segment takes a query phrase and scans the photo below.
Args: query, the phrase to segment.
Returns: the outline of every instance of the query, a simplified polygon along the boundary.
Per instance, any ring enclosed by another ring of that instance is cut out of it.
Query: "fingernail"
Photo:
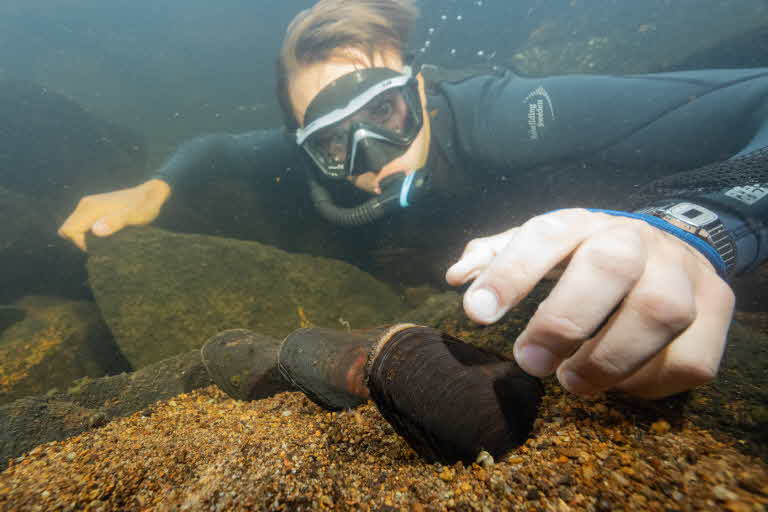
[[[465,296],[465,309],[473,316],[475,320],[484,323],[491,323],[496,321],[501,316],[499,313],[499,301],[497,295],[491,290],[484,288],[471,291]]]
[[[92,227],[92,232],[97,235],[101,236],[109,234],[109,227],[103,220],[99,220],[94,223]]]
[[[448,268],[447,273],[462,273],[466,272],[469,268],[467,260],[461,259]]]
[[[525,372],[538,377],[544,377],[553,373],[556,368],[557,358],[551,351],[539,345],[533,344],[528,344],[520,346],[516,343],[514,347],[514,356],[516,361]]]
[[[584,396],[592,396],[596,394],[598,390],[596,389],[584,379],[572,370],[564,370],[558,374],[558,378],[562,386],[571,393]]]

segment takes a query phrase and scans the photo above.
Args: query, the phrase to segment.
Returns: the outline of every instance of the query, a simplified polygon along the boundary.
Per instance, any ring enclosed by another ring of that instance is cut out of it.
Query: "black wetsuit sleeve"
[[[742,169],[739,164],[743,162],[744,175],[756,176],[755,165],[763,168],[762,174],[765,179],[757,182],[753,180],[744,182],[736,186],[724,187],[718,191],[701,194],[695,191],[655,203],[661,204],[685,200],[693,201],[706,206],[718,214],[735,243],[737,257],[733,275],[742,275],[751,271],[768,261],[768,176],[768,118],[768,79],[762,78],[763,103],[755,108],[751,116],[757,128],[753,136],[743,148],[721,166],[731,171],[727,179],[731,182],[736,181],[738,174]],[[711,180],[712,167],[718,168],[718,164],[710,164],[701,169],[702,182]]]
[[[455,120],[455,146],[461,162],[469,168],[518,169],[578,160],[602,162],[624,168],[638,169],[638,185],[648,180],[645,170],[664,169],[673,172],[694,169],[768,144],[768,69],[744,69],[740,70],[712,70],[627,76],[572,75],[537,78],[523,78],[508,73],[502,76],[485,76],[442,86]],[[768,219],[768,197],[736,209],[726,206],[727,201],[718,201],[714,194],[709,203],[722,215],[731,233],[744,248],[740,252],[737,268],[740,273],[768,260],[768,240],[766,230]],[[692,200],[701,196],[694,193],[679,199]]]
[[[725,188],[719,191],[693,198],[699,200],[718,213],[736,244],[737,260],[734,274],[739,275],[750,271],[768,261],[768,181],[756,183],[746,183],[740,186]],[[731,159],[734,163],[742,159],[754,159],[757,154],[764,170],[763,174],[768,173],[768,100],[762,111],[765,115],[765,120],[760,129],[747,146]]]
[[[305,163],[299,149],[293,140],[281,129],[253,131],[239,134],[209,134],[192,139],[182,144],[151,177],[166,181],[173,189],[180,185],[196,184],[225,175],[238,175],[256,181],[281,175],[287,169],[299,167]]]
[[[628,76],[570,75],[539,78],[522,78],[508,73],[502,76],[483,76],[442,87],[453,112],[456,128],[456,144],[464,162],[485,164],[486,168],[518,169],[576,160],[597,160],[638,168],[659,167],[680,171],[727,158],[743,149],[761,128],[764,118],[757,114],[768,96],[768,69],[756,70],[720,70]]]

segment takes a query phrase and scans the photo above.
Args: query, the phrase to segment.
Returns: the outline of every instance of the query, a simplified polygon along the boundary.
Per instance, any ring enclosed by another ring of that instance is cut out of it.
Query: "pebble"
[[[0,473],[0,510],[186,510],[190,511],[270,509],[397,510],[420,512],[427,510],[537,510],[557,512],[625,509],[629,511],[678,510],[683,502],[693,510],[721,510],[741,512],[760,510],[768,495],[768,466],[713,438],[709,432],[685,423],[660,435],[645,423],[619,420],[596,412],[598,403],[570,398],[572,406],[560,402],[564,395],[547,393],[531,440],[489,466],[433,465],[420,460],[369,402],[351,413],[325,413],[298,392],[285,393],[245,404],[231,400],[213,387],[175,397],[174,405],[158,403],[149,417],[138,414],[116,419],[100,429],[64,440],[39,446]]]
[[[728,501],[723,505],[725,509],[729,512],[754,512],[754,508],[748,504],[740,501]]]
[[[495,462],[493,456],[489,453],[483,449],[478,455],[476,459],[476,463],[485,468],[493,466]]]
[[[455,473],[452,469],[448,468],[444,468],[438,475],[440,479],[446,482],[452,481],[454,479]]]
[[[721,485],[718,485],[713,488],[713,493],[717,499],[723,501],[736,500],[738,499],[738,495]]]
[[[756,474],[749,472],[740,472],[737,478],[738,485],[748,491],[757,494],[768,497],[768,479],[760,479]]]

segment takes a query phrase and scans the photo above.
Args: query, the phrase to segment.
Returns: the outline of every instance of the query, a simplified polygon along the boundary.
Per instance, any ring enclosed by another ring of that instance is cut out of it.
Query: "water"
[[[275,128],[283,121],[274,96],[274,63],[286,25],[298,11],[314,4],[310,1],[264,2],[237,0],[214,4],[203,0],[166,1],[6,0],[0,5],[0,207],[4,220],[0,230],[0,304],[12,311],[0,328],[0,399],[67,389],[73,379],[85,376],[93,378],[137,366],[117,356],[82,365],[93,344],[107,344],[119,353],[125,337],[135,336],[149,312],[132,307],[145,300],[153,321],[169,325],[218,321],[206,282],[217,257],[195,264],[197,241],[177,252],[104,250],[112,258],[125,258],[125,268],[115,270],[114,287],[106,277],[97,290],[84,255],[54,234],[82,196],[137,185],[156,170],[180,143],[201,134]],[[425,0],[409,47],[418,61],[453,69],[509,68],[526,77],[581,73],[622,74],[694,69],[768,66],[768,7],[760,0],[554,0]],[[577,175],[568,166],[581,166],[574,160],[543,173],[522,168],[490,185],[473,184],[485,200],[466,207],[449,201],[420,217],[387,219],[374,228],[343,229],[326,226],[306,198],[304,176],[296,169],[254,183],[216,169],[217,180],[179,187],[155,225],[174,231],[265,242],[294,252],[322,255],[352,262],[418,304],[433,291],[444,289],[443,272],[471,237],[498,232],[512,222],[556,206],[553,198],[575,202],[581,193],[599,194],[584,176],[607,185],[606,200],[617,200],[616,191],[639,183],[622,168]],[[250,306],[266,316],[281,314],[300,325],[322,315],[307,308],[308,296],[330,286],[320,270],[315,283],[305,278],[313,272],[311,265],[301,268],[303,279],[290,296]],[[186,279],[177,296],[186,306],[155,302],[151,271]],[[335,327],[348,326],[352,313],[324,314]],[[344,297],[364,302],[367,295],[352,282]],[[234,290],[229,300],[241,303],[252,289]],[[538,189],[520,198],[519,191],[533,177]],[[508,212],[508,217],[488,215],[487,202],[503,201],[491,210]],[[53,352],[29,354],[22,348],[29,343]],[[335,198],[353,205],[366,195]],[[28,299],[39,296],[54,297],[53,302]],[[92,258],[90,266],[104,265],[104,259]]]
[[[207,2],[120,2],[54,1],[26,2],[7,0],[0,8],[0,78],[25,78],[58,90],[98,114],[141,133],[149,142],[153,163],[161,160],[176,144],[190,136],[218,130],[246,130],[258,123],[270,127],[280,120],[273,98],[273,63],[285,26],[295,13],[313,2],[289,1],[278,7],[261,2],[232,1],[212,9]],[[692,1],[653,1],[635,5],[630,2],[603,0],[595,2],[505,2],[498,0],[424,1],[423,14],[413,38],[413,50],[427,49],[423,60],[449,66],[490,63],[504,65],[531,38],[545,46],[607,36],[616,56],[599,65],[600,72],[651,71],[679,65],[700,52],[711,49],[713,53],[732,38],[760,27],[760,20],[750,14],[759,1],[713,2],[706,9]],[[565,62],[559,70],[550,64],[547,72],[573,72],[573,63]],[[731,55],[732,65],[744,65],[746,55]],[[753,59],[765,54],[755,44]],[[667,62],[670,50],[675,56],[675,62]],[[632,31],[647,30],[641,38]],[[725,59],[716,65],[729,65]]]

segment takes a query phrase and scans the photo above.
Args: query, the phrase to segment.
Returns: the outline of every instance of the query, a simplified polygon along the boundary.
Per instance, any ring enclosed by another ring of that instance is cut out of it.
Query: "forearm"
[[[225,175],[235,175],[255,180],[272,178],[279,176],[289,168],[297,166],[301,161],[296,145],[279,129],[253,131],[239,134],[211,134],[198,137],[184,143],[179,148],[150,178],[163,180],[173,188],[182,185],[196,184]]]

